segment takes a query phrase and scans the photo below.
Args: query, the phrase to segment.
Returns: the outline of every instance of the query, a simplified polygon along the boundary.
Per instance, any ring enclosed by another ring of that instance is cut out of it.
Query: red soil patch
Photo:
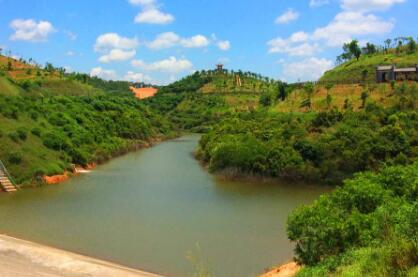
[[[260,276],[261,277],[292,277],[296,275],[299,270],[300,270],[301,266],[294,262],[290,262],[274,269]]]
[[[132,91],[136,98],[140,99],[144,99],[149,98],[155,96],[155,95],[158,91],[158,89],[152,87],[144,88],[140,88],[130,87],[131,91]]]
[[[67,172],[66,171],[63,175],[45,176],[43,178],[44,182],[48,184],[56,184],[61,183],[69,179]]]

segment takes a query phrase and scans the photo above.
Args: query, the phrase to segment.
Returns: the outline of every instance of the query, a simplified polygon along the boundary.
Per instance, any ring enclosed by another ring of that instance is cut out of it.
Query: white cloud
[[[107,33],[99,36],[96,40],[94,48],[96,52],[104,53],[99,59],[99,62],[106,63],[124,61],[128,60],[132,58],[136,55],[136,49],[139,45],[137,38],[131,38],[123,37],[116,33]]]
[[[311,81],[319,79],[325,72],[333,67],[333,63],[331,60],[316,58],[317,57],[312,57],[302,61],[285,64],[283,71],[285,75],[285,79],[305,81]]]
[[[175,19],[173,15],[166,13],[164,13],[159,10],[155,8],[151,8],[153,9],[148,9],[141,12],[136,16],[134,22],[137,23],[157,24],[161,24],[162,25],[172,23]]]
[[[394,28],[394,23],[390,21],[385,21],[374,15],[370,14],[366,15],[362,13],[356,12],[343,11],[336,15],[334,19],[326,26],[315,30],[313,34],[313,40],[325,40],[328,46],[340,46],[354,37],[358,38],[359,36],[384,34],[389,32]]]
[[[156,71],[163,72],[176,73],[191,70],[193,67],[193,65],[189,60],[185,59],[178,59],[174,57],[168,57],[170,58],[164,60],[158,61],[151,63],[145,63],[144,61],[140,60],[133,60],[131,63],[133,67],[139,68],[146,71]]]
[[[156,0],[128,0],[133,5],[140,6],[143,10],[139,13],[138,13],[134,20],[135,23],[158,24],[162,25],[171,23],[176,19],[172,14],[162,12],[159,8]]]
[[[344,10],[358,12],[362,12],[381,11],[389,9],[391,7],[396,4],[404,3],[406,1],[404,0],[341,0],[341,6]]]
[[[106,51],[117,48],[118,49],[132,50],[137,48],[139,44],[137,38],[131,38],[123,37],[116,33],[107,33],[99,36],[96,40],[95,46],[94,47],[95,51],[99,52]]]
[[[231,46],[229,41],[227,40],[223,41],[219,41],[218,40],[217,45],[219,49],[225,51],[229,50]]]
[[[75,53],[72,51],[68,51],[64,54],[67,56],[75,56]]]
[[[330,1],[328,0],[310,0],[310,4],[308,4],[312,7],[319,7],[330,3]]]
[[[178,44],[180,40],[180,37],[176,34],[172,32],[168,32],[160,34],[156,37],[156,39],[150,42],[146,43],[147,47],[154,50],[162,49],[166,48],[170,48]]]
[[[128,71],[125,75],[123,79],[126,81],[135,82],[148,82],[148,83],[152,81],[152,78],[149,76],[142,73],[136,73],[132,71]]]
[[[288,9],[287,11],[278,17],[275,21],[276,24],[286,24],[298,19],[300,14],[292,9]]]
[[[104,63],[117,62],[124,61],[128,60],[132,58],[136,55],[136,51],[134,50],[126,50],[116,49],[112,49],[108,54],[104,55],[102,55],[99,59],[100,62]]]
[[[51,23],[47,21],[40,21],[36,22],[35,20],[31,19],[24,20],[22,19],[15,19],[10,23],[10,27],[15,31],[10,37],[11,40],[18,40],[34,42],[39,42],[46,41],[50,34],[56,31]]]
[[[286,39],[279,37],[268,42],[269,49],[269,53],[283,53],[287,54],[291,56],[311,56],[315,54],[320,51],[320,46],[316,43],[308,43],[309,37],[308,33],[302,32],[296,32]]]
[[[67,30],[63,32],[68,36],[68,38],[71,40],[76,40],[77,38],[77,34],[76,34],[73,32]]]
[[[147,6],[155,5],[156,0],[129,0],[129,3],[133,4],[131,5]]]
[[[205,47],[209,45],[209,39],[202,35],[198,35],[188,38],[184,38],[180,40],[180,43],[183,47],[188,48],[198,48]]]
[[[92,69],[90,73],[90,76],[94,76],[107,80],[115,80],[117,79],[117,75],[115,71],[113,70],[106,70],[101,67],[96,67]]]
[[[209,46],[210,42],[208,38],[202,35],[198,35],[188,38],[183,38],[175,33],[171,32],[167,32],[158,35],[155,40],[150,42],[146,43],[146,46],[151,49],[156,50],[170,48],[176,46],[180,46],[188,48],[199,48]]]

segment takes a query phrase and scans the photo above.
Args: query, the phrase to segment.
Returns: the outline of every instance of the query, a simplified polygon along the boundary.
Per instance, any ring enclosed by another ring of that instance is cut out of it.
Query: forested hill
[[[84,74],[66,74],[63,69],[55,68],[49,64],[43,67],[27,62],[0,56],[0,157],[18,184],[29,185],[41,183],[41,176],[59,174],[67,170],[71,172],[73,164],[84,165],[94,162],[100,162],[140,146],[146,145],[157,139],[171,136],[173,127],[165,118],[139,101],[126,88],[129,82],[112,82],[90,77]]]
[[[160,89],[161,93],[176,93],[187,92],[210,93],[242,93],[259,94],[275,90],[277,87],[277,81],[268,77],[265,77],[259,74],[250,72],[236,71],[230,71],[225,69],[221,70],[198,71],[193,74]]]
[[[326,83],[350,83],[371,82],[375,82],[376,78],[376,68],[380,65],[395,65],[398,67],[415,67],[418,63],[418,51],[416,42],[413,38],[402,37],[395,39],[387,39],[382,46],[367,43],[366,47],[360,48],[356,40],[353,41],[344,45],[342,54],[337,57],[337,66],[324,74],[320,81]]]

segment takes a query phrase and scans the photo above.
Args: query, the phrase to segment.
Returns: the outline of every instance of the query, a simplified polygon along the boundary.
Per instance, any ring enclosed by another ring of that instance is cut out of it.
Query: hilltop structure
[[[398,68],[394,65],[388,65],[390,66],[384,65],[386,66],[378,66],[376,72],[376,79],[377,83],[380,83],[401,80],[407,80],[418,81],[418,66],[405,68]]]

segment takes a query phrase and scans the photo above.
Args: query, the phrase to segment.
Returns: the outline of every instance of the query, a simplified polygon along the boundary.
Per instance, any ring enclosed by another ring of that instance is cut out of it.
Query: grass
[[[392,91],[390,85],[384,84],[374,85],[370,87],[364,87],[355,83],[354,85],[336,85],[329,91],[332,98],[330,109],[335,108],[339,110],[344,110],[344,106],[347,99],[354,111],[362,109],[361,93],[366,90],[369,92],[368,102],[372,101],[387,107],[392,106],[397,101],[396,97]],[[307,108],[299,108],[302,101],[307,98],[305,91],[302,89],[295,89],[285,101],[278,102],[272,109],[273,111],[280,112],[302,112],[307,111]],[[318,111],[316,112],[324,111],[328,109],[326,100],[327,96],[327,90],[321,86],[316,86],[315,91],[312,97],[312,111]],[[369,89],[373,89],[371,93]]]
[[[320,80],[326,82],[362,81],[364,79],[362,71],[367,70],[368,74],[367,73],[366,81],[371,82],[375,82],[375,78],[376,67],[380,65],[390,65],[394,64],[399,67],[403,67],[414,66],[418,63],[418,52],[416,52],[411,54],[405,53],[398,54],[394,53],[381,53],[373,55],[365,55],[361,56],[359,60],[354,59],[350,61],[346,62],[327,72],[324,75]]]
[[[57,162],[63,159],[63,153],[51,150],[45,147],[41,139],[31,133],[32,129],[41,125],[42,124],[46,127],[41,127],[43,133],[49,131],[53,128],[45,121],[37,122],[26,116],[21,116],[17,119],[9,119],[0,114],[1,128],[0,158],[8,165],[8,169],[19,183],[22,180],[29,180],[34,176],[36,172],[40,170],[49,175],[57,174],[63,172],[66,166],[64,163]],[[10,134],[18,129],[24,128],[27,132],[27,138],[24,140],[19,139],[16,141],[9,137]],[[11,155],[17,153],[23,156],[22,162],[18,164],[13,164],[8,161]]]

